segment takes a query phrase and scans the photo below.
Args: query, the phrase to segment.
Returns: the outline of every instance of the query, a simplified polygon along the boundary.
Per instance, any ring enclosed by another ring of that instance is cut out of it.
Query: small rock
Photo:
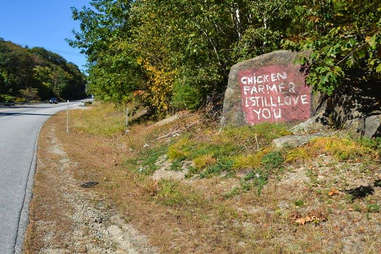
[[[179,114],[174,114],[176,115],[171,116],[160,121],[156,123],[155,122],[155,126],[156,126],[160,127],[175,121],[179,119]]]
[[[322,117],[322,114],[320,113],[318,114],[299,124],[298,124],[292,128],[291,127],[291,132],[296,135],[299,134],[309,133],[310,132],[320,130],[324,128],[325,128],[319,121],[318,123],[318,119]]]
[[[99,183],[98,182],[90,181],[85,183],[84,183],[80,185],[82,188],[90,188],[95,186]]]
[[[286,147],[295,148],[306,144],[314,138],[321,136],[323,135],[321,134],[312,134],[310,135],[290,135],[281,137],[273,140],[273,144],[274,144],[276,148],[280,149]]]
[[[364,136],[371,138],[375,136],[379,130],[381,126],[381,116],[379,115],[374,115],[365,119],[364,134]]]
[[[344,190],[344,191],[352,196],[352,200],[360,198],[363,198],[374,193],[374,188],[370,186],[360,186],[352,189],[346,190]]]
[[[97,223],[101,224],[103,222],[103,218],[101,217],[97,218],[95,218],[94,222]]]

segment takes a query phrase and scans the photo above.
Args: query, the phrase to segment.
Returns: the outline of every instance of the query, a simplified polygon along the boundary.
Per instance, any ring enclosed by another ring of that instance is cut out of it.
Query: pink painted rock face
[[[264,122],[269,122],[273,123],[282,122],[296,122],[305,120],[311,117],[317,106],[315,100],[311,95],[311,88],[305,85],[305,78],[295,60],[300,56],[304,56],[304,53],[281,50],[266,54],[235,64],[231,69],[229,75],[229,81],[225,94],[223,110],[222,125],[253,125]]]
[[[308,119],[311,114],[311,91],[310,87],[306,86],[303,75],[296,66],[292,65],[285,66],[283,65],[272,65],[259,68],[241,70],[238,74],[238,80],[241,90],[241,96],[242,100],[241,105],[247,123],[251,125],[263,122],[288,122]]]

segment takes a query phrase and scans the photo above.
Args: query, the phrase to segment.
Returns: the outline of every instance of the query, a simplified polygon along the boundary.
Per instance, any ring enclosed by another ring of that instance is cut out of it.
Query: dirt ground
[[[256,190],[236,192],[241,188],[243,178],[247,173],[244,169],[233,176],[216,175],[204,178],[186,176],[193,161],[183,161],[178,171],[170,169],[174,162],[169,160],[167,153],[169,143],[179,138],[179,129],[185,136],[190,129],[183,126],[192,126],[194,134],[205,143],[209,136],[218,137],[218,130],[202,129],[198,115],[191,114],[164,126],[158,126],[153,123],[143,123],[132,126],[129,133],[114,131],[113,122],[119,129],[121,116],[112,111],[102,114],[103,106],[93,110],[72,112],[73,123],[70,135],[66,134],[64,126],[66,120],[64,115],[59,114],[51,118],[42,130],[39,145],[39,157],[30,212],[30,221],[25,244],[25,253],[208,253],[381,253],[381,215],[380,211],[381,187],[376,187],[375,180],[381,179],[380,161],[369,158],[356,157],[351,160],[339,161],[327,152],[285,164],[281,171],[271,176],[259,196]],[[373,192],[363,198],[353,199],[345,191],[367,185],[375,186]],[[156,167],[150,176],[144,174],[145,167]],[[87,182],[90,188],[80,187]],[[99,182],[94,187],[89,182]]]
[[[42,130],[39,141],[38,160],[33,192],[34,194],[30,207],[30,223],[27,230],[24,248],[24,253],[43,253],[50,254],[73,253],[97,253],[101,254],[112,253],[157,253],[154,248],[150,247],[145,236],[136,230],[114,209],[100,196],[87,187],[91,187],[92,183],[80,187],[85,184],[74,179],[73,171],[78,170],[78,163],[70,160],[57,139],[55,125],[48,122]]]

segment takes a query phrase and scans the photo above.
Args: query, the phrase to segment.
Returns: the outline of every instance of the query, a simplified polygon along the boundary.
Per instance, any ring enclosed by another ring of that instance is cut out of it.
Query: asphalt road
[[[7,107],[0,106],[0,254],[16,253],[20,253],[28,220],[28,209],[30,198],[35,167],[37,138],[41,127],[48,118],[59,111],[64,110],[68,107],[67,103],[62,103],[58,104],[41,104]],[[79,106],[81,102],[72,102],[68,105],[71,108]]]

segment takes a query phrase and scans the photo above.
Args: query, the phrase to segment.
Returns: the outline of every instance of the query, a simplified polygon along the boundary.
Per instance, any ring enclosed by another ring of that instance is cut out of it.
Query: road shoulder
[[[30,206],[30,220],[25,237],[24,248],[24,253],[156,253],[148,244],[146,237],[134,229],[131,225],[127,224],[122,216],[118,212],[111,208],[105,199],[88,188],[81,187],[81,183],[73,177],[73,171],[78,170],[78,164],[68,157],[55,135],[56,126],[53,117],[43,127],[40,135],[38,149],[38,158],[33,191],[33,196]]]

